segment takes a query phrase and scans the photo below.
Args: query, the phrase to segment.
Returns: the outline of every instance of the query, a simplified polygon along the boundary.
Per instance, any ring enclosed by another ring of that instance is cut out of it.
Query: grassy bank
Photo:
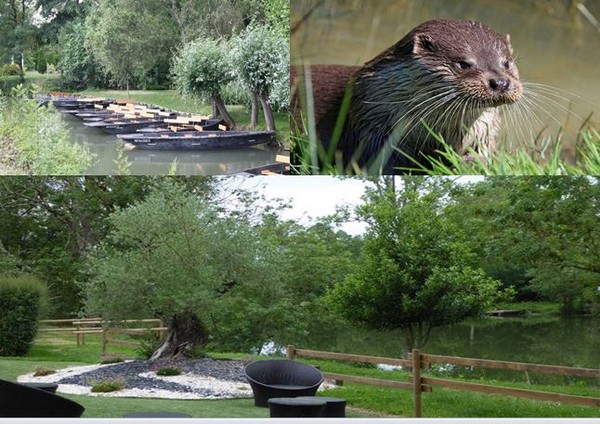
[[[600,417],[600,410],[595,408],[529,400],[503,396],[472,393],[434,387],[433,392],[423,394],[423,412],[425,417]],[[197,417],[268,417],[268,410],[254,407],[251,399],[221,400],[171,400],[128,398],[98,398],[87,396],[67,395],[87,408],[84,417],[121,417],[127,413],[145,411],[165,411],[185,413]],[[43,333],[36,341],[29,355],[22,358],[0,358],[0,378],[15,380],[20,375],[33,371],[39,367],[58,369],[70,366],[99,363],[101,348],[99,335],[86,335],[86,345],[76,346],[74,335]],[[346,383],[342,386],[321,393],[326,396],[347,398],[350,409],[348,415],[353,417],[368,416],[413,416],[413,399],[410,391],[351,383]],[[317,365],[325,372],[365,376],[406,382],[409,374],[403,371],[384,371],[371,366],[320,360],[306,360],[312,364]],[[504,381],[462,379],[488,384],[580,395],[600,397],[600,388],[598,382],[586,385],[576,381],[567,385],[546,386]],[[128,347],[110,346],[109,354],[129,359],[138,357],[136,350]],[[248,354],[214,353],[209,355],[216,359],[235,359],[248,358]]]
[[[111,98],[129,98],[138,102],[151,104],[181,112],[187,112],[208,115],[212,113],[211,105],[204,105],[183,97],[174,90],[160,90],[148,91],[134,90],[129,92],[129,97],[127,92],[122,90],[90,90],[79,93],[83,94]],[[289,145],[290,134],[288,117],[288,113],[274,113],[275,124],[277,129],[278,139],[286,145]],[[227,105],[228,110],[238,126],[245,127],[249,127],[250,119],[250,114],[243,106],[235,105]],[[267,129],[261,112],[259,115],[259,124],[258,129]]]
[[[79,145],[70,142],[69,131],[59,115],[37,105],[36,101],[31,99],[35,94],[35,89],[31,90],[25,86],[17,86],[11,90],[11,96],[8,100],[0,97],[0,174],[71,175],[79,175],[91,164],[92,158],[89,152]]]

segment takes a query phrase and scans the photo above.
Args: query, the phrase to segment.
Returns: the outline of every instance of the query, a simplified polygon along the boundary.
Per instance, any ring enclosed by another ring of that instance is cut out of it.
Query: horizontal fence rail
[[[421,370],[430,368],[431,364],[435,363],[539,373],[582,378],[600,378],[600,369],[594,369],[491,360],[426,354],[414,349],[407,360],[400,359],[300,349],[290,345],[287,349],[287,356],[289,360],[299,357],[334,360],[348,362],[363,362],[401,366],[411,370],[412,374],[408,382],[404,382],[323,372],[324,376],[339,381],[347,381],[365,384],[383,386],[401,389],[412,390],[414,399],[414,413],[416,417],[422,417],[421,392],[431,392],[433,386],[443,387],[458,390],[510,396],[538,400],[573,404],[596,407],[600,407],[600,398],[532,390],[491,385],[454,380],[435,378],[421,376]]]
[[[85,344],[85,334],[102,334],[102,354],[106,353],[108,344],[127,346],[139,346],[141,342],[135,341],[110,338],[110,334],[142,335],[150,333],[154,333],[160,336],[165,331],[169,329],[163,325],[160,319],[117,320],[104,320],[98,317],[91,318],[64,319],[48,320],[41,320],[40,323],[45,326],[39,329],[40,332],[72,333],[76,336],[77,346]],[[151,327],[142,327],[138,328],[120,327],[122,325],[151,325]],[[71,323],[71,327],[58,327],[55,325],[66,325]]]

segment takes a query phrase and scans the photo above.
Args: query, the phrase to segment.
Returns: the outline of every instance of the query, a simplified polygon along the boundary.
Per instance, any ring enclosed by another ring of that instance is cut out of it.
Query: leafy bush
[[[92,163],[92,155],[83,146],[70,142],[70,134],[60,115],[45,108],[40,108],[34,98],[37,91],[36,87],[29,88],[19,85],[12,90],[11,107],[2,112],[3,121],[0,125],[0,135],[11,142],[19,153],[20,166],[33,174],[44,174],[79,175]]]
[[[111,364],[120,363],[124,362],[124,359],[119,357],[111,357],[113,358],[108,358],[104,359],[99,363],[101,364]]]
[[[20,69],[18,65],[16,64],[7,64],[0,67],[0,76],[12,76],[19,75],[20,73]]]
[[[178,369],[173,367],[163,367],[156,371],[156,375],[159,376],[174,376],[182,374],[180,373],[182,372]]]
[[[92,382],[91,392],[96,393],[104,393],[117,391],[125,388],[126,384],[125,380],[122,378],[118,378],[114,379],[108,379],[100,381]]]
[[[36,368],[33,374],[33,376],[38,377],[47,376],[56,373],[56,370],[45,368],[41,366],[40,366]]]
[[[29,351],[38,329],[38,321],[45,304],[47,293],[46,285],[35,277],[24,275],[14,277],[0,277],[0,311],[2,311],[2,318],[0,322],[0,356],[23,356]]]

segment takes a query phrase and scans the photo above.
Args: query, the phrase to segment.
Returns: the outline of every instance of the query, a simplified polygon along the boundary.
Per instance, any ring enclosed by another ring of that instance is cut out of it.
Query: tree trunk
[[[252,90],[251,95],[251,106],[252,104],[251,113],[251,118],[250,125],[252,129],[256,128],[256,127],[258,123],[258,104],[259,100],[258,97],[258,93]]]
[[[213,98],[211,102],[212,110],[212,117],[215,118],[219,115],[219,111],[218,110],[217,105],[214,99]]]
[[[208,338],[207,330],[194,313],[190,312],[185,312],[180,314],[176,314],[170,321],[167,335],[152,355],[150,360],[154,360],[162,358],[172,358],[180,356],[191,356],[195,349],[204,345]]]
[[[263,110],[266,123],[267,126],[267,130],[271,131],[275,131],[275,124],[274,120],[273,113],[269,104],[268,101],[267,97],[265,93],[261,93],[259,96]]]
[[[234,129],[235,127],[235,123],[233,119],[230,114],[229,114],[223,101],[221,97],[219,96],[215,96],[214,95],[213,100],[221,117],[225,122],[228,128],[230,129]]]

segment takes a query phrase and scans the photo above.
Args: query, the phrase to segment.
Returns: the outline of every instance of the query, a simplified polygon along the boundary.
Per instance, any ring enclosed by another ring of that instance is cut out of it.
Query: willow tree
[[[92,260],[93,279],[86,287],[86,308],[89,313],[98,313],[108,319],[145,318],[160,318],[170,327],[166,336],[153,354],[152,359],[188,354],[203,346],[212,333],[216,339],[226,338],[230,347],[247,348],[247,344],[268,340],[269,333],[279,326],[286,327],[283,287],[270,255],[277,255],[277,250],[262,243],[250,223],[241,215],[229,218],[209,199],[188,194],[182,187],[166,181],[158,188],[142,202],[116,212],[109,219],[113,229]]]
[[[260,101],[264,114],[266,125],[269,130],[275,130],[275,124],[270,99],[271,94],[278,85],[285,85],[289,89],[289,40],[282,33],[265,25],[250,27],[233,40],[234,47],[231,52],[231,56],[236,72],[244,86],[250,91],[252,102],[252,116],[251,125],[256,125],[258,110],[258,100]],[[289,106],[289,97],[286,102]]]
[[[230,128],[235,128],[235,122],[227,110],[222,97],[222,91],[224,86],[233,80],[234,75],[227,57],[228,48],[222,40],[218,40],[201,37],[193,41],[185,44],[180,50],[173,60],[172,73],[175,85],[183,95],[202,100],[211,100],[217,111]]]
[[[474,266],[474,258],[462,230],[442,215],[442,204],[445,192],[443,188],[422,178],[405,178],[405,188],[399,192],[395,191],[393,185],[378,193],[372,191],[367,203],[359,208],[358,213],[369,225],[364,242],[360,266],[341,283],[336,285],[328,294],[328,301],[331,306],[351,321],[376,330],[387,330],[400,329],[404,336],[405,347],[409,349],[422,347],[426,344],[432,328],[457,323],[468,317],[480,315],[498,295],[499,282],[490,278],[480,269]]]

